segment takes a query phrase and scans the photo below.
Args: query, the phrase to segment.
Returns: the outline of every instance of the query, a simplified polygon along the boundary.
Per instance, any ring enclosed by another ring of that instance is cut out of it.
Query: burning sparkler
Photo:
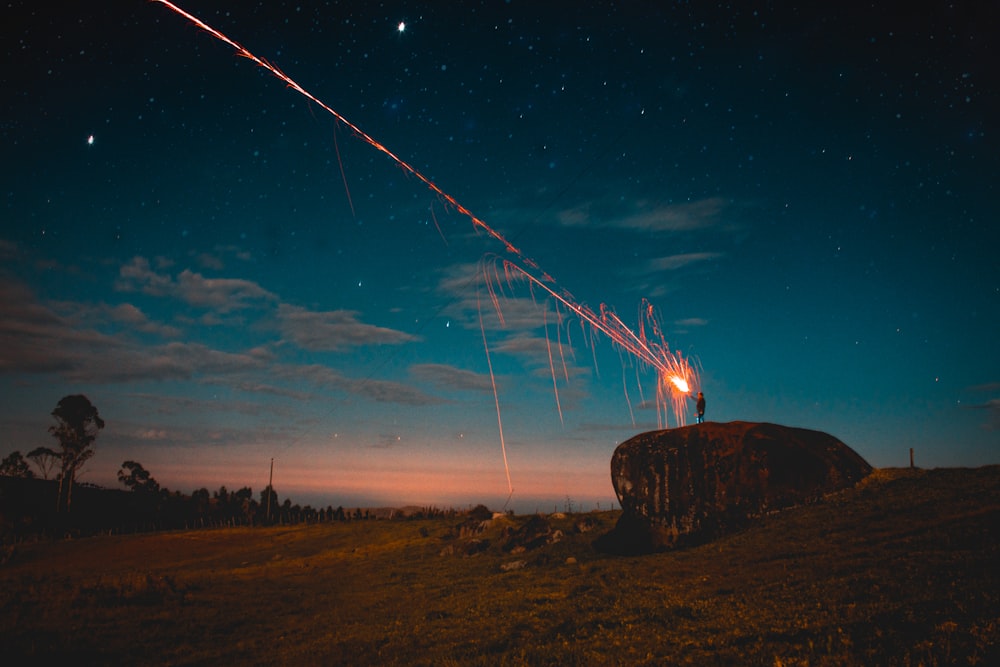
[[[673,376],[669,378],[671,383],[681,392],[686,394],[690,391],[688,383],[685,378],[677,376]]]

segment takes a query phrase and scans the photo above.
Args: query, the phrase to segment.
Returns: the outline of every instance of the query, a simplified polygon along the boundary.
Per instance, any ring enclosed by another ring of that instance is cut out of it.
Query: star
[[[398,23],[397,30],[399,34],[403,33],[406,29],[406,24],[403,20]]]
[[[95,141],[95,136],[92,134],[88,136],[86,141],[88,145],[93,145]]]

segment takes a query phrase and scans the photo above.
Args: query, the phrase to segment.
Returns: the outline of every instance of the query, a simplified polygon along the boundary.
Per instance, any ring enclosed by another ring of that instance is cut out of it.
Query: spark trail
[[[503,236],[483,221],[414,167],[402,159],[346,118],[304,88],[274,65],[255,55],[246,48],[211,26],[167,0],[150,0],[165,6],[186,19],[210,35],[230,46],[242,57],[246,58],[269,72],[282,81],[288,86],[327,112],[351,130],[356,136],[387,156],[406,172],[419,180],[444,201],[457,211],[471,220],[474,226],[503,244],[508,252],[515,255],[535,270],[541,271],[540,267],[526,256]],[[546,275],[544,279],[554,282],[552,278]]]
[[[656,401],[658,410],[669,403],[673,410],[677,423],[683,425],[686,411],[684,400],[689,394],[691,384],[697,384],[698,373],[695,367],[678,352],[671,352],[665,338],[652,304],[642,299],[638,333],[629,327],[606,304],[601,304],[599,313],[585,305],[577,303],[565,290],[558,290],[538,278],[517,264],[508,260],[502,260],[504,282],[511,283],[520,279],[541,290],[594,330],[601,332],[617,347],[654,370],[658,376]],[[499,298],[494,289],[490,289],[495,308],[500,309]],[[495,279],[489,284],[495,284],[499,279],[499,271],[494,270]],[[659,414],[661,427],[664,421]]]
[[[265,69],[292,89],[331,115],[362,140],[391,159],[401,169],[420,181],[445,203],[470,220],[474,227],[501,243],[507,252],[517,258],[520,264],[504,260],[504,272],[508,280],[522,279],[541,289],[595,331],[604,334],[616,346],[656,371],[658,418],[662,418],[660,409],[670,403],[678,423],[683,425],[688,385],[697,382],[697,372],[691,364],[678,353],[671,352],[665,340],[651,304],[643,300],[637,333],[625,325],[612,309],[601,303],[599,313],[577,302],[569,292],[558,287],[555,280],[501,234],[474,214],[422,173],[307,90],[271,63],[257,56],[234,40],[168,0],[150,0],[163,5],[218,40],[232,47],[238,55]],[[501,321],[503,317],[495,286],[487,279],[491,298]],[[508,484],[512,491],[501,424],[501,441]],[[499,400],[497,400],[498,422],[499,418]]]

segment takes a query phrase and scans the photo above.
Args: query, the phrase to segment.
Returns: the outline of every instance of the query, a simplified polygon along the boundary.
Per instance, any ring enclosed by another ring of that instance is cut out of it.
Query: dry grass
[[[503,550],[503,536],[527,517],[496,520],[482,536],[490,545],[476,556],[462,557],[455,520],[383,521],[260,529],[234,529],[101,538],[21,546],[0,569],[0,644],[6,665],[70,657],[75,664],[214,664],[621,665],[643,664],[838,665],[1000,665],[1000,466],[972,470],[879,471],[856,488],[829,498],[824,504],[782,512],[741,533],[700,547],[641,557],[613,557],[596,552],[590,543],[613,526],[616,513],[587,514],[599,524],[590,532],[577,532],[578,514],[548,520],[566,535],[559,542],[517,555]]]

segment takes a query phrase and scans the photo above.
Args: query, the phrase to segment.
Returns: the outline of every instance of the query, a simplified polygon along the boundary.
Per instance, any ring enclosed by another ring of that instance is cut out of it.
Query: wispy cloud
[[[137,306],[131,303],[110,304],[102,303],[94,305],[75,302],[52,303],[54,308],[70,317],[80,326],[91,327],[98,330],[114,329],[122,333],[133,332],[153,335],[166,340],[177,339],[182,335],[182,330],[178,327],[153,320]]]
[[[491,392],[492,388],[489,376],[443,364],[418,364],[410,367],[410,375],[419,380],[430,382],[443,388],[464,391]]]
[[[34,294],[22,286],[0,280],[0,309],[5,315],[0,324],[0,335],[6,343],[0,347],[0,372],[55,373],[71,380],[101,383],[140,380],[188,379],[205,372],[240,372],[260,367],[260,361],[251,354],[222,352],[199,344],[175,342],[159,345],[143,346],[130,339],[124,333],[106,334],[87,326],[79,326],[82,318],[62,316],[51,307],[37,301]],[[117,312],[123,320],[137,322],[143,329],[151,324],[135,310],[126,308]]]
[[[185,268],[175,277],[153,269],[148,259],[141,257],[135,257],[121,268],[116,287],[121,291],[138,291],[151,296],[174,298],[195,307],[210,309],[222,313],[253,307],[259,307],[277,302],[277,296],[252,281],[229,278],[209,278]]]
[[[36,295],[21,283],[0,277],[0,336],[6,343],[0,347],[0,373],[56,374],[68,380],[98,384],[161,381],[190,381],[227,385],[246,392],[302,398],[307,395],[298,387],[283,387],[272,380],[308,381],[319,387],[336,390],[379,402],[418,405],[435,405],[444,401],[405,383],[345,376],[319,364],[281,364],[268,346],[259,344],[243,350],[225,351],[200,342],[178,341],[149,345],[130,335],[134,331],[174,332],[172,328],[150,320],[140,309],[130,304],[92,306],[73,302],[60,302],[57,307],[39,301]],[[361,323],[353,312],[341,311],[318,313],[291,306],[278,307],[282,331],[306,349],[331,350],[371,344],[397,344],[417,339],[407,333]],[[126,326],[110,334],[95,328],[102,315]]]
[[[269,369],[270,376],[291,381],[308,382],[326,390],[336,390],[366,398],[378,402],[419,406],[443,404],[444,400],[438,397],[430,395],[408,384],[372,378],[355,378],[346,376],[326,366],[318,364],[305,364],[301,365],[281,364]]]
[[[700,252],[696,253],[689,253],[679,254],[657,258],[649,261],[648,267],[653,271],[672,271],[694,264],[721,258],[724,254],[716,252]]]
[[[725,200],[715,197],[680,204],[652,205],[633,213],[617,214],[609,207],[603,207],[595,203],[564,210],[557,217],[561,225],[572,226],[609,227],[650,232],[681,232],[708,228],[717,225],[725,206]],[[608,212],[600,209],[609,208]]]
[[[438,292],[450,300],[450,304],[442,311],[462,327],[469,329],[478,329],[482,326],[488,331],[506,331],[513,332],[537,330],[563,321],[563,313],[557,313],[550,301],[515,295],[528,293],[525,283],[515,278],[510,284],[500,269],[490,265],[486,273],[482,265],[459,264],[451,267],[445,272],[437,287]]]
[[[150,441],[164,440],[168,438],[168,432],[164,429],[138,429],[132,434],[136,439]]]
[[[206,374],[226,374],[243,373],[262,369],[263,362],[253,354],[245,352],[233,353],[214,349],[202,344],[174,342],[167,345],[117,351],[114,367],[103,372],[103,382],[116,381],[190,379]],[[83,368],[79,380],[94,376],[95,368]]]
[[[1000,399],[990,399],[983,403],[969,406],[972,409],[985,411],[987,415],[987,420],[982,427],[991,431],[1000,430]]]
[[[78,370],[88,357],[105,354],[110,351],[122,348],[122,342],[115,338],[90,329],[78,328],[71,319],[38,302],[34,293],[23,285],[0,278],[0,310],[3,314],[0,324],[0,338],[5,342],[0,348],[0,372],[45,373],[70,374]]]
[[[416,336],[401,331],[369,324],[357,320],[358,312],[346,310],[321,311],[312,311],[293,305],[281,304],[278,309],[279,327],[283,336],[302,348],[313,351],[339,351],[354,347],[368,345],[396,345],[419,340]]]

